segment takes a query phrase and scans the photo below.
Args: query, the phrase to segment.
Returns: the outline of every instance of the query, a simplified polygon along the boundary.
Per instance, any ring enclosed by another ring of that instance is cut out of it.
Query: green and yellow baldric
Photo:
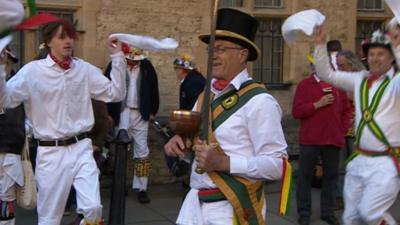
[[[221,172],[208,172],[209,176],[220,190],[225,198],[230,202],[234,209],[235,213],[235,219],[234,224],[243,225],[261,225],[265,224],[262,214],[262,210],[264,203],[263,181],[253,182],[244,178]],[[265,86],[254,81],[250,80],[241,85],[240,90],[232,90],[212,101],[211,108],[210,119],[211,123],[208,129],[208,139],[210,143],[218,143],[213,133],[217,128],[233,114],[248,102],[253,97],[259,94],[266,93]],[[203,97],[203,92],[199,97],[197,107],[198,112],[202,109]],[[223,152],[219,145],[217,147],[217,151]],[[203,133],[207,131],[199,131]],[[218,198],[222,197],[218,194]]]
[[[380,156],[384,155],[392,157],[397,169],[399,170],[399,165],[400,155],[398,149],[391,146],[383,131],[379,126],[374,119],[374,115],[379,104],[386,89],[390,82],[390,78],[386,77],[382,83],[381,83],[373,97],[371,102],[369,105],[369,95],[368,78],[364,78],[361,85],[360,92],[360,100],[361,110],[362,116],[357,128],[355,144],[356,149],[346,162],[348,162],[353,159],[360,154],[372,156]],[[367,126],[374,136],[388,148],[385,152],[376,152],[375,155],[373,151],[363,150],[359,147],[361,136],[366,126]]]

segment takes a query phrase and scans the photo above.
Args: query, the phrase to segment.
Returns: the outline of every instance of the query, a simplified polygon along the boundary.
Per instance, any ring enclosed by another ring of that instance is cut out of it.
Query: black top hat
[[[259,23],[255,18],[248,14],[238,10],[230,8],[222,8],[218,10],[218,15],[216,29],[216,39],[221,39],[233,42],[240,45],[249,50],[249,56],[248,60],[252,61],[256,60],[260,53],[259,49],[254,42]],[[200,40],[208,44],[210,38],[210,34],[204,34],[199,36]]]

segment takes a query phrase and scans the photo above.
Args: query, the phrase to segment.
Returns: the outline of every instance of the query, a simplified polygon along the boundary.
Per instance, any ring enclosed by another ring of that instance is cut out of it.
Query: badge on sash
[[[232,108],[234,106],[238,103],[239,96],[236,94],[234,94],[225,99],[222,103],[223,108],[226,110]]]

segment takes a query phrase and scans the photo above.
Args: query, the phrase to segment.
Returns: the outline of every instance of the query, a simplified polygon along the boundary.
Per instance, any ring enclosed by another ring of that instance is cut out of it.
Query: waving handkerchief
[[[293,43],[296,39],[298,35],[298,32],[301,31],[305,33],[305,34],[309,36],[312,34],[314,26],[319,25],[321,25],[325,20],[325,16],[318,11],[314,9],[309,9],[311,10],[304,10],[292,15],[288,18],[287,18],[282,26],[282,33],[284,38],[286,42],[291,43]]]
[[[127,44],[143,50],[151,51],[155,51],[172,50],[177,48],[178,47],[178,43],[175,39],[171,38],[165,38],[161,40],[158,40],[154,38],[149,36],[145,36],[129,34],[119,33],[115,33],[117,34],[111,34],[110,37],[114,37],[118,39],[118,40]]]
[[[400,24],[400,1],[398,0],[385,0],[386,3],[389,7],[393,13],[394,14],[394,18],[390,21],[389,26],[394,26],[398,24]]]

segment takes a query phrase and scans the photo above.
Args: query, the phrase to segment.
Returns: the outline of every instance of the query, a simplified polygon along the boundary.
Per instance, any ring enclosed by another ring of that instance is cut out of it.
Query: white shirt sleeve
[[[99,69],[91,65],[89,76],[89,85],[91,96],[94,99],[106,102],[115,102],[123,100],[126,94],[126,61],[122,52],[119,52],[111,55],[112,62],[111,77],[111,81],[106,78]]]
[[[28,85],[26,81],[26,73],[29,72],[28,65],[24,67],[7,82],[6,81],[6,74],[5,70],[4,65],[0,65],[0,108],[14,108],[16,107],[29,98],[29,89]]]
[[[329,58],[326,47],[323,45],[318,45],[315,49],[314,55],[315,59],[315,67],[317,76],[321,79],[329,83],[338,88],[342,89],[346,91],[354,91],[354,83],[358,80],[360,76],[363,76],[364,72],[354,72],[334,71],[330,64]]]
[[[264,94],[261,94],[252,99],[247,103],[252,106],[247,108],[246,116],[247,128],[248,134],[253,145],[253,149],[254,155],[250,157],[246,157],[237,155],[230,156],[230,172],[236,175],[259,179],[277,180],[281,178],[282,174],[283,158],[287,156],[286,150],[287,146],[281,123],[282,112],[280,106],[272,96]]]

